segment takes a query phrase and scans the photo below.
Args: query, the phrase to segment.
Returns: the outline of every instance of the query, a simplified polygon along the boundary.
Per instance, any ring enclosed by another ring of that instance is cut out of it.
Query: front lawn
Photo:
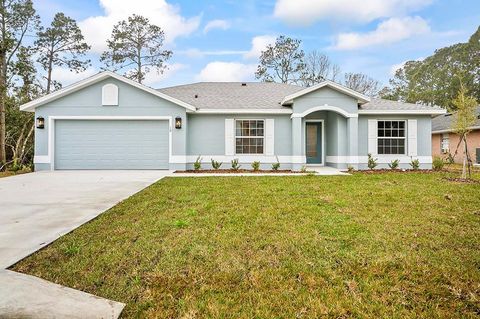
[[[411,173],[359,174],[351,176],[323,176],[167,178],[142,191],[44,249],[15,265],[14,270],[32,274],[60,284],[126,303],[123,317],[198,318],[314,318],[324,316],[334,318],[359,317],[418,318],[453,317],[478,318],[480,311],[480,184],[455,183],[442,179],[446,173],[425,174]]]

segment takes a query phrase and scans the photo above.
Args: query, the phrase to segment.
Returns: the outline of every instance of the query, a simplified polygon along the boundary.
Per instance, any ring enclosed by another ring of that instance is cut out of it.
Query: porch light
[[[44,129],[45,123],[45,122],[44,118],[40,116],[36,118],[36,128],[40,129]]]
[[[182,125],[182,118],[180,117],[176,117],[175,120],[175,128],[177,129],[181,129]]]

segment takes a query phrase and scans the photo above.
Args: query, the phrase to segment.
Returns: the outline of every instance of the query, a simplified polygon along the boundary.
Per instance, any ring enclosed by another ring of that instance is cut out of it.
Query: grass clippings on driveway
[[[480,185],[452,183],[445,180],[445,173],[427,174],[356,174],[352,176],[166,178],[124,201],[92,221],[17,264],[14,269],[103,297],[127,303],[122,317],[199,318],[300,318],[333,317],[443,318],[448,317],[478,318],[480,311]]]

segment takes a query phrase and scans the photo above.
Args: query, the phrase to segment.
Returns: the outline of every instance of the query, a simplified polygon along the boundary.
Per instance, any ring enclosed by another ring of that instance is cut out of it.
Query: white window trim
[[[441,145],[440,143],[441,152],[445,154],[449,152],[450,150],[450,140],[449,133],[445,133],[441,134]]]
[[[35,156],[41,161],[37,162],[35,161],[36,164],[50,164],[50,170],[55,170],[54,152],[55,148],[55,121],[58,120],[119,120],[117,121],[126,120],[136,120],[140,121],[151,120],[155,121],[158,120],[167,120],[169,123],[169,163],[173,162],[172,161],[172,124],[173,120],[171,116],[49,116],[48,121],[48,154],[45,156]]]
[[[265,132],[266,128],[266,119],[261,119],[255,118],[257,119],[249,118],[238,118],[234,119],[234,155],[258,156],[262,156],[266,155],[266,144],[265,146],[266,140]],[[263,121],[264,128],[264,135],[262,136],[237,136],[236,131],[236,125],[237,121]],[[237,146],[236,142],[237,138],[255,138],[257,139],[262,138],[263,140],[263,152],[261,153],[237,153]]]
[[[408,121],[404,119],[377,119],[377,133],[376,131],[377,146],[376,155],[383,156],[387,155],[388,156],[392,155],[393,156],[403,156],[408,154],[408,141],[407,137],[408,135],[408,131],[407,124],[408,126]],[[379,137],[378,134],[378,122],[386,122],[388,121],[392,122],[397,121],[401,121],[405,123],[404,126],[404,137]],[[381,139],[396,139],[400,140],[402,139],[405,141],[404,146],[404,153],[392,154],[380,154],[378,151],[378,141]]]

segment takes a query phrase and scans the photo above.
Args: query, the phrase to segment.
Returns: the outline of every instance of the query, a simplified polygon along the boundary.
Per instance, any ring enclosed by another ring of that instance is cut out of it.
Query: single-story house
[[[432,118],[432,155],[444,158],[448,157],[449,154],[454,154],[460,141],[460,136],[456,133],[454,131],[452,127],[456,119],[456,112],[448,113]],[[475,124],[471,127],[471,131],[467,138],[467,148],[472,159],[476,164],[480,164],[480,105],[477,108],[477,119]],[[455,163],[462,163],[464,158],[464,143],[462,142],[458,148],[458,152],[455,158]]]
[[[261,168],[268,168],[278,160],[282,168],[298,170],[305,165],[325,165],[343,169],[350,165],[359,169],[367,169],[367,156],[370,152],[378,161],[379,167],[385,167],[393,160],[400,159],[400,167],[408,168],[412,159],[418,159],[422,168],[430,168],[432,163],[431,128],[432,116],[445,113],[441,108],[371,98],[334,82],[326,81],[308,88],[278,83],[196,83],[155,90],[111,72],[103,72],[23,105],[20,110],[35,112],[36,125],[34,162],[36,170],[105,169],[189,169],[200,155],[205,168],[209,168],[211,159],[223,162],[222,168],[228,168],[232,159],[237,158],[245,169],[254,161],[261,161]]]

